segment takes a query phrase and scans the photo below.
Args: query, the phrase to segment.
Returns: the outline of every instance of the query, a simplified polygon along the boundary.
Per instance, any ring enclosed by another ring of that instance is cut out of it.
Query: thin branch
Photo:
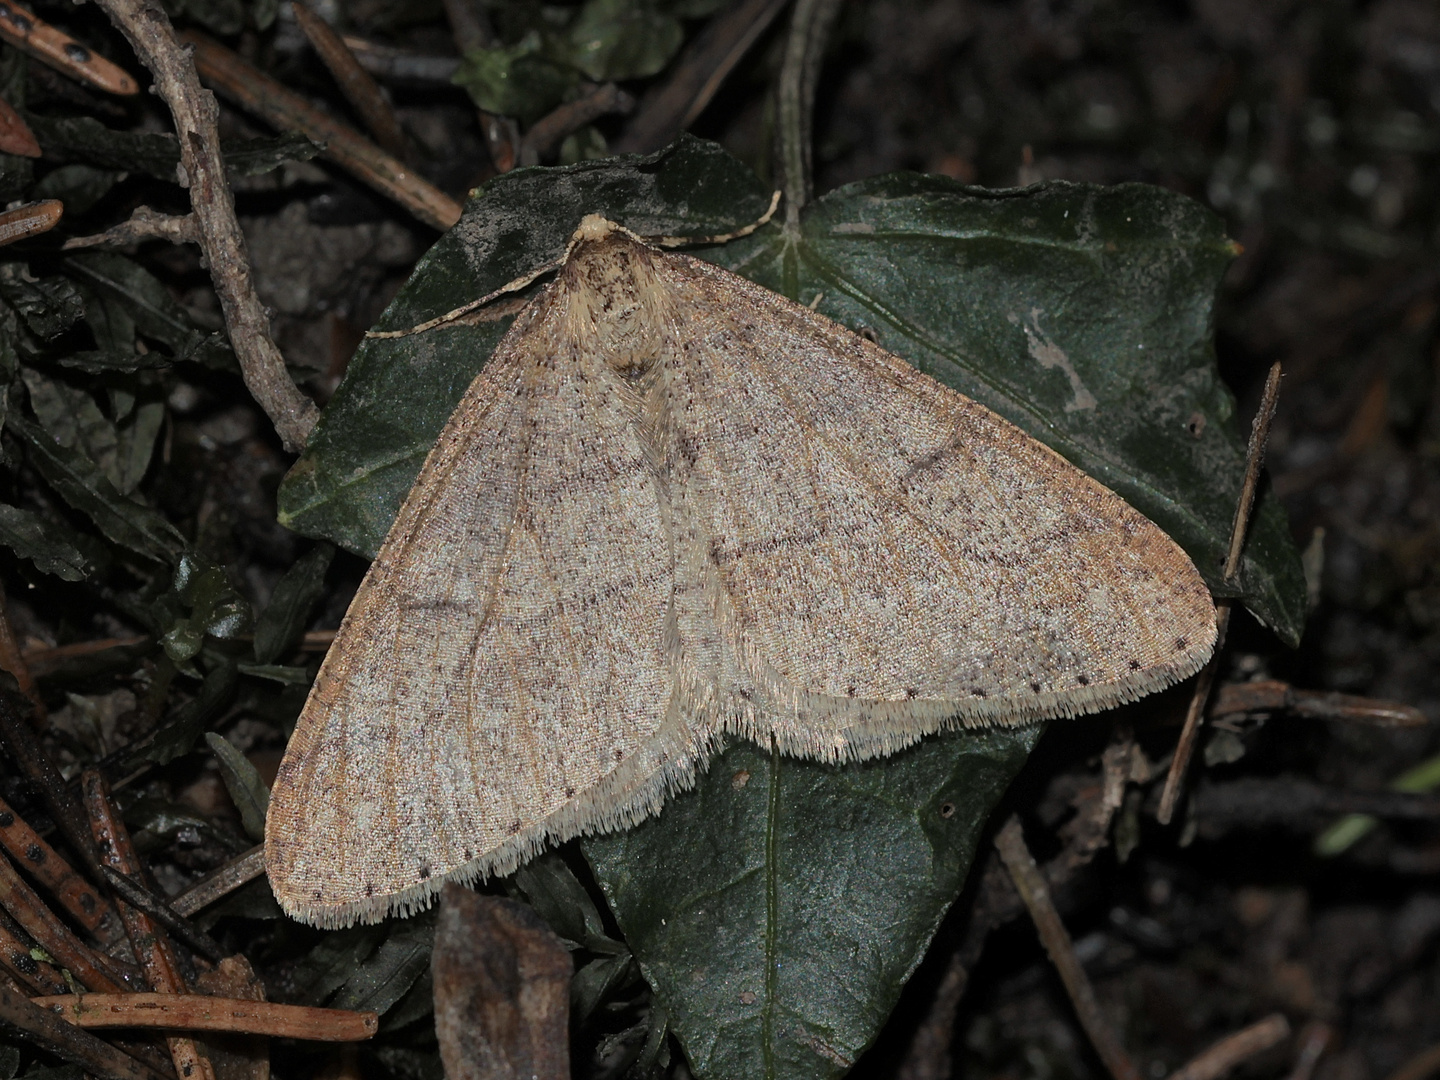
[[[1260,712],[1284,712],[1304,718],[1356,722],[1384,728],[1424,727],[1430,721],[1419,709],[1406,703],[1342,694],[1337,692],[1301,690],[1279,680],[1261,680],[1256,682],[1227,684],[1218,691],[1208,710],[1209,718]]]
[[[78,1028],[51,1012],[34,1004],[17,991],[0,983],[0,1019],[13,1026],[24,1037],[63,1059],[79,1066],[87,1073],[102,1080],[171,1080],[116,1048]]]
[[[1217,1080],[1248,1059],[1277,1045],[1290,1036],[1290,1025],[1282,1014],[1276,1013],[1220,1040],[1172,1074],[1168,1080]]]
[[[1030,913],[1042,942],[1070,997],[1079,1019],[1097,1053],[1115,1080],[1140,1080],[1140,1074],[1102,1013],[1092,985],[1073,949],[1073,945],[1050,895],[1049,887],[1026,846],[1020,822],[1013,815],[993,840],[1016,888]]]
[[[356,1011],[288,1005],[235,998],[214,997],[201,994],[134,993],[130,994],[77,994],[33,998],[31,1003],[49,1010],[82,1028],[106,1028],[127,1027],[237,1033],[309,1040],[344,1042],[368,1039],[378,1031],[378,1014],[372,1011]]]
[[[263,876],[265,872],[264,845],[257,845],[208,874],[186,890],[170,900],[170,907],[179,914],[189,917],[244,885]]]
[[[202,243],[199,228],[195,213],[178,216],[160,213],[144,206],[135,209],[128,220],[98,234],[67,239],[62,245],[62,251],[99,246],[120,246],[137,243],[152,239],[163,239],[175,243]]]
[[[60,201],[51,199],[28,204],[0,214],[0,247],[52,230],[59,222],[63,213],[63,206]]]
[[[192,59],[176,39],[168,17],[156,0],[97,0],[152,74],[155,90],[171,111],[181,147],[180,182],[189,189],[204,252],[246,386],[274,425],[287,451],[300,452],[319,415],[317,406],[297,388],[270,333],[269,317],[256,292],[221,153],[217,127],[218,107],[213,96],[201,87]]]
[[[384,150],[398,159],[403,159],[407,152],[405,137],[393,109],[373,77],[365,70],[337,32],[299,0],[295,0],[292,6],[297,23],[373,136]]]
[[[51,893],[70,916],[88,932],[107,945],[124,938],[123,929],[113,905],[79,874],[31,827],[4,800],[0,798],[0,845],[43,886]]]
[[[462,207],[455,201],[349,125],[338,122],[219,43],[199,33],[187,31],[180,37],[194,49],[194,62],[201,75],[223,95],[282,130],[297,131],[326,146],[323,155],[434,228],[446,231],[459,220]]]
[[[1255,496],[1264,462],[1270,427],[1277,406],[1282,366],[1277,362],[1270,369],[1259,409],[1254,419],[1248,447],[1246,469],[1240,497],[1237,503],[1223,575],[1224,585],[1232,586],[1238,572]],[[1206,704],[1216,679],[1221,655],[1234,602],[1226,597],[1217,603],[1217,633],[1213,654],[1197,680],[1156,815],[1160,824],[1170,824],[1197,739]]]
[[[0,38],[51,67],[76,80],[110,93],[126,96],[138,93],[138,84],[128,73],[63,32],[7,0],[0,0]]]
[[[633,118],[613,147],[615,153],[647,153],[664,147],[698,118],[738,63],[781,12],[789,0],[741,0],[708,22],[672,68],[672,73],[645,93]]]
[[[82,773],[81,783],[83,796],[96,841],[103,854],[103,865],[140,879],[143,869],[128,833],[111,799],[103,775],[92,769]],[[185,994],[188,989],[168,939],[147,914],[121,900],[116,903],[132,947],[152,990],[171,995]],[[170,1036],[167,1041],[177,1075],[184,1080],[215,1080],[214,1066],[190,1037]]]
[[[634,98],[611,82],[596,87],[580,99],[563,104],[535,123],[525,134],[521,140],[518,158],[518,165],[536,165],[544,157],[557,149],[567,136],[602,116],[613,113],[626,114],[634,108]]]
[[[102,871],[115,893],[126,902],[158,921],[193,950],[218,963],[228,954],[216,941],[176,912],[162,899],[153,894],[137,881],[110,866],[102,865]]]
[[[81,986],[98,991],[122,992],[128,988],[113,959],[91,949],[54,915],[35,892],[19,875],[6,857],[0,855],[0,904],[53,959],[56,965],[68,969]]]

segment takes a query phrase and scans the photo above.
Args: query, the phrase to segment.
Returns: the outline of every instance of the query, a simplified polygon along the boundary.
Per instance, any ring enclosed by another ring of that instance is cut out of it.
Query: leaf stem
[[[786,205],[785,231],[793,236],[798,229],[799,211],[808,201],[813,191],[811,138],[814,99],[821,63],[830,34],[841,7],[841,0],[797,0],[792,16],[777,86],[777,156],[779,185],[784,192]]]

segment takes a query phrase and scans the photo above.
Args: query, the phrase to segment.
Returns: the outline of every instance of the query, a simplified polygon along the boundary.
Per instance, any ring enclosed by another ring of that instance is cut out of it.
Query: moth
[[[693,781],[723,737],[739,735],[800,757],[842,763],[891,753],[943,728],[1021,723],[1093,712],[1135,699],[1193,674],[1209,657],[1217,631],[1211,594],[1182,548],[1119,497],[1012,424],[837,323],[709,263],[662,249],[594,214],[582,220],[553,279],[521,312],[446,424],[367,575],[320,670],[275,782],[266,829],[266,865],[277,900],[291,916],[330,928],[425,908],[444,883],[507,874],[550,843],[636,824]]]

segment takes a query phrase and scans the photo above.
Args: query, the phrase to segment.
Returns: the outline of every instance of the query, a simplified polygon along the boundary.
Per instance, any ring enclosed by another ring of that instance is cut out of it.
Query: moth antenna
[[[646,243],[661,248],[673,248],[691,245],[724,243],[750,235],[768,223],[776,213],[783,193],[779,190],[773,192],[769,207],[763,215],[752,223],[736,231],[708,236],[655,236],[643,238]]]
[[[562,257],[543,265],[483,296],[437,317],[403,330],[383,331],[366,331],[365,338],[391,339],[418,334],[454,321],[508,293],[523,289],[545,274],[557,269],[564,265],[574,247],[573,240]]]

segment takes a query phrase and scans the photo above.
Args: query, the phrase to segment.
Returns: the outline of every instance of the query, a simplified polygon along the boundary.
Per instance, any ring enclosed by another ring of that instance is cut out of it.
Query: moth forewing
[[[1194,673],[1210,654],[1216,629],[1210,594],[1182,549],[1118,497],[1011,424],[832,321],[710,264],[657,250],[593,216],[577,234],[555,280],[522,313],[450,418],[362,586],[318,677],[276,781],[267,828],[267,863],[277,897],[292,916],[332,927],[426,907],[443,882],[507,873],[551,841],[626,826],[656,811],[669,793],[687,786],[724,733],[776,742],[784,753],[839,762],[889,753],[941,728],[1077,715],[1129,701]]]

